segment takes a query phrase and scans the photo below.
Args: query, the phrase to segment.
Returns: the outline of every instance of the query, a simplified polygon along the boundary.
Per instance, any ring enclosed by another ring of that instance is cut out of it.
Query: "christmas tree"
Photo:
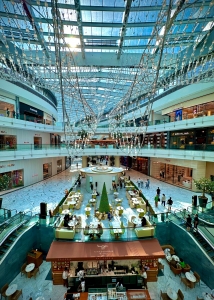
[[[106,187],[105,183],[104,183],[102,191],[101,199],[100,201],[99,212],[104,213],[104,212],[106,213],[110,211],[110,207],[109,205],[108,198],[107,194]]]

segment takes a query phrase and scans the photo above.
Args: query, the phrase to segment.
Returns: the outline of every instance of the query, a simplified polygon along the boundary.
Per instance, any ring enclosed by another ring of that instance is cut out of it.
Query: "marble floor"
[[[73,184],[79,172],[75,164],[78,162],[78,167],[81,168],[81,161],[77,160],[69,169],[51,178],[31,186],[7,193],[3,194],[3,207],[9,209],[15,209],[18,211],[32,211],[33,214],[38,214],[40,209],[40,202],[46,202],[49,210],[55,207],[64,195],[64,190],[70,188]],[[43,295],[46,300],[61,300],[66,290],[63,286],[53,286],[51,280],[47,280],[46,277],[50,270],[50,263],[44,261],[40,268],[40,272],[35,279],[33,278],[29,279],[19,274],[12,282],[18,284],[18,289],[23,289],[23,299],[27,300],[31,297],[35,300],[39,295]],[[153,300],[160,300],[160,290],[165,291],[170,285],[176,292],[180,288],[184,295],[184,300],[196,300],[198,295],[200,298],[204,292],[210,292],[210,289],[202,282],[193,289],[186,289],[180,282],[180,277],[176,276],[171,272],[167,263],[163,259],[164,269],[164,276],[159,276],[157,283],[148,283],[148,288]],[[193,192],[162,182],[150,177],[150,189],[142,189],[144,194],[154,208],[157,213],[166,211],[168,209],[159,204],[158,208],[154,207],[154,199],[158,186],[161,190],[161,194],[164,193],[167,199],[171,196],[173,200],[172,210],[186,208],[191,205]],[[92,217],[86,219],[84,209],[91,196],[85,189],[83,178],[80,191],[84,193],[84,202],[77,214],[82,215],[83,221],[83,226],[90,221]],[[124,212],[122,219],[125,226],[130,214],[136,214],[135,210],[131,211],[125,196],[125,188],[119,190],[119,196],[124,199],[122,204],[124,208]],[[126,171],[126,175],[130,176],[132,181],[136,183],[139,177],[145,181],[149,177],[133,170]],[[108,221],[104,220],[104,227],[108,227]],[[108,196],[110,203],[113,198],[113,194]]]

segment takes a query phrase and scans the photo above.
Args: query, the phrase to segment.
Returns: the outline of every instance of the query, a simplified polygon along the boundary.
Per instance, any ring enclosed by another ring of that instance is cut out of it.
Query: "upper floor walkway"
[[[203,116],[195,118],[190,119],[186,119],[179,121],[175,121],[175,119],[170,121],[165,119],[156,119],[153,121],[149,121],[147,125],[148,125],[147,130],[148,133],[163,132],[181,130],[188,130],[196,128],[212,127],[214,123],[214,115],[209,116]],[[28,130],[46,132],[51,132],[58,133],[63,135],[64,131],[63,124],[57,123],[53,125],[50,125],[22,120],[13,118],[3,117],[0,116],[0,128],[14,128]],[[124,133],[142,133],[143,128],[134,126],[124,127],[121,125],[114,130]],[[97,128],[95,134],[109,134],[110,130],[108,125],[102,125],[100,124]],[[80,132],[82,128],[81,126],[73,128],[73,132],[76,133]]]

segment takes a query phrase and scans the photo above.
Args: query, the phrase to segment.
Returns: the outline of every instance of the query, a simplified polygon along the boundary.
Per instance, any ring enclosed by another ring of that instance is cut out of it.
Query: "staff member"
[[[143,287],[143,286],[147,289],[148,289],[147,282],[147,271],[146,273],[147,269],[148,268],[144,268],[144,270],[142,274],[141,275],[141,276],[143,280],[143,284],[142,289]]]

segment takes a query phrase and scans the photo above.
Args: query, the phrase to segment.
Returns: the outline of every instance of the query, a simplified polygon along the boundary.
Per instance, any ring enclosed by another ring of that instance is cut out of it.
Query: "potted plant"
[[[206,178],[202,178],[198,180],[193,180],[195,185],[198,190],[202,191],[202,195],[200,196],[198,196],[199,202],[200,207],[206,207],[206,206],[208,199],[205,195],[205,193],[212,193],[214,190],[214,182]]]

